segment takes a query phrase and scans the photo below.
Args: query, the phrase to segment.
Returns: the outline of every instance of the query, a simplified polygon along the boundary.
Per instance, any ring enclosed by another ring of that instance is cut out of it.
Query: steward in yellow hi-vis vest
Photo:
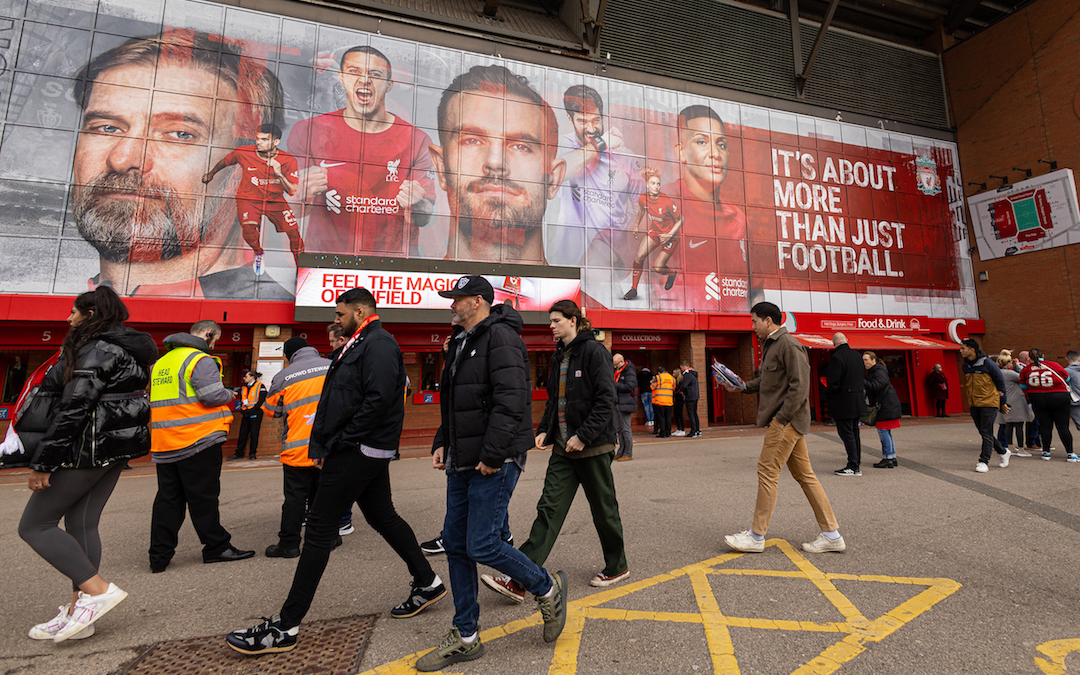
[[[274,376],[263,408],[274,417],[285,417],[282,450],[280,456],[284,473],[284,499],[278,543],[266,548],[267,557],[299,557],[301,527],[308,505],[314,500],[320,473],[307,453],[314,420],[330,361],[323,357],[301,337],[294,337],[285,342],[284,353],[289,365]]]
[[[233,392],[222,385],[220,361],[208,353],[221,335],[221,328],[215,321],[203,320],[194,324],[188,333],[172,334],[163,341],[168,351],[155,365],[151,374],[151,438],[152,460],[157,466],[158,489],[153,508],[149,557],[152,572],[163,572],[174,555],[186,507],[203,547],[203,560],[207,563],[240,560],[254,556],[254,551],[240,551],[232,546],[230,534],[220,525],[219,512],[220,477],[224,447],[232,417]]]

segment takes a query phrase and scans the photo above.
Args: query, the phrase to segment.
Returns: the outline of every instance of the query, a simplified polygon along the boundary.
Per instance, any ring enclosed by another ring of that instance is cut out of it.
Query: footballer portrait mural
[[[107,283],[123,296],[291,301],[302,253],[523,265],[579,268],[584,306],[644,311],[745,313],[755,300],[770,299],[795,312],[977,316],[956,147],[951,143],[194,0],[30,0],[1,4],[0,103],[5,116],[0,144],[0,293],[73,294]]]

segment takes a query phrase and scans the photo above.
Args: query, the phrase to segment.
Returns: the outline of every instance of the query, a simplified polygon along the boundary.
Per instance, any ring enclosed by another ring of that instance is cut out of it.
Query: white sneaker
[[[842,536],[835,539],[831,539],[821,532],[816,539],[811,542],[802,544],[802,549],[807,552],[813,553],[832,552],[842,552],[846,550],[846,544]]]
[[[263,272],[263,266],[264,254],[256,254],[254,257],[254,263],[253,263],[255,275],[260,277]]]
[[[36,625],[30,629],[28,635],[31,639],[38,640],[53,640],[55,636],[68,622],[68,613],[69,605],[59,607],[59,614],[51,620],[47,622]],[[82,639],[90,637],[94,634],[95,630],[92,624],[68,639]]]
[[[91,625],[127,597],[127,593],[110,583],[106,592],[102,594],[93,596],[80,592],[71,615],[65,625],[53,636],[53,641],[57,643],[65,641]]]
[[[987,463],[983,462],[979,462],[976,466],[975,471],[979,473],[984,473],[988,472],[988,467]]]
[[[999,456],[999,467],[1003,468],[1008,467],[1011,455],[1012,455],[1011,451],[1006,448],[1006,452],[1002,455]]]
[[[1024,446],[1017,446],[1017,448],[1011,451],[1012,456],[1019,457],[1032,457],[1031,453],[1025,451]]]
[[[677,430],[673,432],[672,431],[672,436],[676,436],[681,437],[686,435],[686,432],[683,430]]]
[[[764,548],[764,539],[760,540],[756,540],[752,535],[749,529],[735,534],[725,536],[724,539],[728,546],[735,550],[742,552],[752,552],[754,553],[763,552]]]
[[[646,426],[650,427],[654,426],[654,422],[652,421],[647,421],[646,424]]]

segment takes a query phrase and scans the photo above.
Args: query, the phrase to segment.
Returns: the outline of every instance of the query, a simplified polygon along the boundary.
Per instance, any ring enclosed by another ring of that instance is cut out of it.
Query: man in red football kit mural
[[[300,196],[307,205],[306,247],[311,251],[335,253],[381,253],[408,255],[416,247],[417,229],[429,223],[435,199],[434,182],[428,174],[432,167],[429,151],[431,140],[427,134],[386,110],[386,95],[394,86],[390,61],[381,51],[369,46],[350,47],[341,58],[338,78],[346,93],[346,108],[295,123],[290,133],[287,147],[306,167],[300,172]]]
[[[235,198],[237,213],[245,240],[255,253],[254,267],[256,275],[261,275],[264,255],[260,240],[260,225],[263,214],[280,231],[288,236],[294,259],[299,267],[298,255],[305,250],[297,220],[284,198],[284,194],[293,195],[297,190],[297,162],[293,156],[277,149],[282,134],[278,127],[266,123],[256,135],[256,144],[238,147],[223,158],[201,179],[205,185],[227,166],[239,164],[242,171]]]
[[[565,176],[566,161],[557,157],[558,122],[552,109],[525,79],[500,66],[475,66],[455,79],[443,93],[438,109],[440,145],[430,147],[441,187],[446,191],[451,214],[447,259],[546,264],[543,236],[543,219],[548,200],[554,199]]]
[[[645,262],[650,254],[658,248],[662,249],[655,259],[654,271],[658,274],[666,276],[665,290],[671,290],[678,273],[668,268],[667,263],[674,253],[679,242],[679,234],[684,222],[679,206],[667,195],[662,193],[659,171],[651,167],[647,167],[641,172],[646,182],[646,193],[641,195],[638,200],[638,215],[634,226],[636,239],[640,230],[640,225],[643,218],[648,217],[648,234],[641,243],[633,264],[632,285],[624,296],[623,300],[634,300],[638,294],[637,287],[643,272]]]
[[[748,305],[747,293],[746,218],[742,209],[721,199],[720,192],[729,170],[729,151],[725,125],[716,112],[704,105],[691,105],[679,113],[677,154],[681,163],[680,180],[663,187],[663,192],[680,201],[684,223],[681,233],[685,242],[676,252],[668,266],[684,273],[683,284],[686,309],[734,312],[746,312]]]

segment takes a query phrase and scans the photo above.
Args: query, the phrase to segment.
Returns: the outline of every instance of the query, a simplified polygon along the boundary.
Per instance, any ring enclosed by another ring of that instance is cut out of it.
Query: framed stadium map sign
[[[1080,211],[1078,207],[1075,179],[1071,169],[1062,169],[1050,173],[969,197],[968,201],[980,256],[983,260],[1008,256],[1080,242]]]

